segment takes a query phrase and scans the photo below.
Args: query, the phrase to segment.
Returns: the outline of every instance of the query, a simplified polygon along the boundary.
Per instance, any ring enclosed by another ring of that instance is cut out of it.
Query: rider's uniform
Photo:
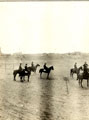
[[[26,64],[25,67],[25,72],[28,72],[28,69]]]
[[[46,72],[47,68],[46,64],[44,64],[44,65],[44,69]]]
[[[84,74],[83,72],[84,77],[87,77],[88,73],[87,69],[88,65],[86,62],[83,66],[84,68]]]
[[[74,69],[77,70],[77,66],[78,65],[74,64]]]

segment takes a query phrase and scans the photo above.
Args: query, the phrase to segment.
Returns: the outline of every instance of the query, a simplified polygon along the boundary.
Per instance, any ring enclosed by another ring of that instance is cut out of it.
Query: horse
[[[70,69],[70,77],[71,75],[73,79],[73,74],[77,74],[77,81],[78,79],[78,75],[80,71],[81,69],[82,71],[82,66],[80,66],[80,67],[75,69],[75,68]]]
[[[15,70],[13,71],[14,81],[16,81],[16,75],[20,73],[22,71],[18,69],[19,70]]]
[[[25,71],[25,69],[23,69],[19,74],[21,82],[25,81],[25,76],[28,76],[28,81],[29,83],[29,79],[31,74],[31,70]],[[23,77],[24,80],[22,80]]]
[[[36,73],[37,67],[41,66],[38,64],[34,66],[30,66],[29,65],[28,70],[30,70],[35,73]]]
[[[25,72],[25,69],[21,70],[17,69],[19,70],[15,70],[13,71],[14,81],[16,81],[16,75],[19,74],[20,80],[22,82],[23,82],[22,79],[23,78],[26,76],[28,76],[28,81],[29,83],[29,78],[31,74],[31,70],[28,70],[28,72]]]
[[[42,68],[39,70],[40,75],[40,79],[41,77],[43,72],[46,73],[47,73],[47,79],[49,79],[49,75],[52,69],[53,71],[54,69],[54,67],[52,66],[50,67],[45,70]]]
[[[84,74],[84,72],[82,73],[80,73],[78,74],[79,86],[80,84],[83,89],[82,81],[83,83],[83,80],[87,80],[87,88],[89,86],[88,82],[89,84],[89,73],[87,71],[87,74]]]

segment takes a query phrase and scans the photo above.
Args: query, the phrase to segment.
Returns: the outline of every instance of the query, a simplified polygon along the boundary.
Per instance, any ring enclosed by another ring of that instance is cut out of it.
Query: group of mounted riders
[[[87,86],[89,86],[89,68],[87,63],[86,61],[83,65],[78,68],[77,65],[77,63],[74,64],[74,68],[70,70],[70,74],[73,78],[73,74],[76,73],[77,75],[77,79],[79,82],[79,86],[80,84],[82,88],[83,87],[82,83],[84,78],[86,81],[87,79]]]
[[[83,75],[84,79],[86,77],[88,77],[88,73],[89,71],[87,62],[85,62],[82,67]],[[77,65],[77,63],[74,64],[74,65],[75,72],[78,68]]]
[[[19,68],[20,72],[21,71],[25,70],[25,72],[28,72],[28,67],[26,63],[24,69],[22,67],[22,63],[20,63]],[[34,63],[32,61],[31,66],[32,67],[34,67]]]
[[[13,71],[14,80],[16,81],[16,76],[18,73],[20,78],[21,82],[23,78],[24,80],[25,76],[28,76],[28,80],[29,82],[29,78],[31,74],[31,71],[35,73],[36,73],[36,70],[38,66],[41,66],[39,64],[35,65],[34,64],[32,61],[31,66],[28,67],[26,63],[23,69],[22,64],[23,63],[20,63],[19,68],[19,69]],[[47,78],[49,78],[50,71],[55,69],[52,67],[54,66],[49,67],[48,68],[46,63],[44,63],[43,68],[42,67],[39,71],[40,75],[40,79],[43,72],[47,73]]]
[[[22,63],[20,63],[19,68],[20,72],[21,71],[25,70],[26,73],[29,72],[28,69],[28,67],[26,63],[24,69],[22,67]],[[44,63],[43,67],[44,71],[47,71],[48,67],[45,65],[48,63]],[[32,67],[34,67],[34,63],[32,61],[31,66]]]

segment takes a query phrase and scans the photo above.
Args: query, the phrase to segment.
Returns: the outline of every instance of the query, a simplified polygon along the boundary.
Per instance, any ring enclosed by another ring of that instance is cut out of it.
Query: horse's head
[[[37,67],[41,65],[37,64],[36,67],[37,65]]]
[[[51,66],[51,69],[54,70],[54,68],[55,67]]]
[[[79,70],[83,70],[83,67],[81,66],[80,65]]]
[[[80,66],[77,72],[79,74],[81,74],[83,72],[83,68],[84,67]]]

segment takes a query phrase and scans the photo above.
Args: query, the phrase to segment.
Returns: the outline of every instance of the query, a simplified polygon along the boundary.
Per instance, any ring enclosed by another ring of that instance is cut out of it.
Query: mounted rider
[[[28,68],[26,63],[25,66],[25,72],[28,72]]]
[[[84,74],[83,72],[84,77],[87,77],[88,75],[88,65],[86,61],[83,66],[84,68]]]
[[[34,64],[32,60],[31,67],[34,67]]]
[[[49,68],[45,65],[48,63],[44,63],[43,67],[45,71]]]
[[[22,63],[20,63],[19,68],[20,71],[24,70],[22,68]]]
[[[77,63],[75,63],[74,66],[75,72],[77,69]]]
[[[23,71],[22,64],[23,63],[20,63],[19,68],[19,75],[20,77],[20,73]]]

